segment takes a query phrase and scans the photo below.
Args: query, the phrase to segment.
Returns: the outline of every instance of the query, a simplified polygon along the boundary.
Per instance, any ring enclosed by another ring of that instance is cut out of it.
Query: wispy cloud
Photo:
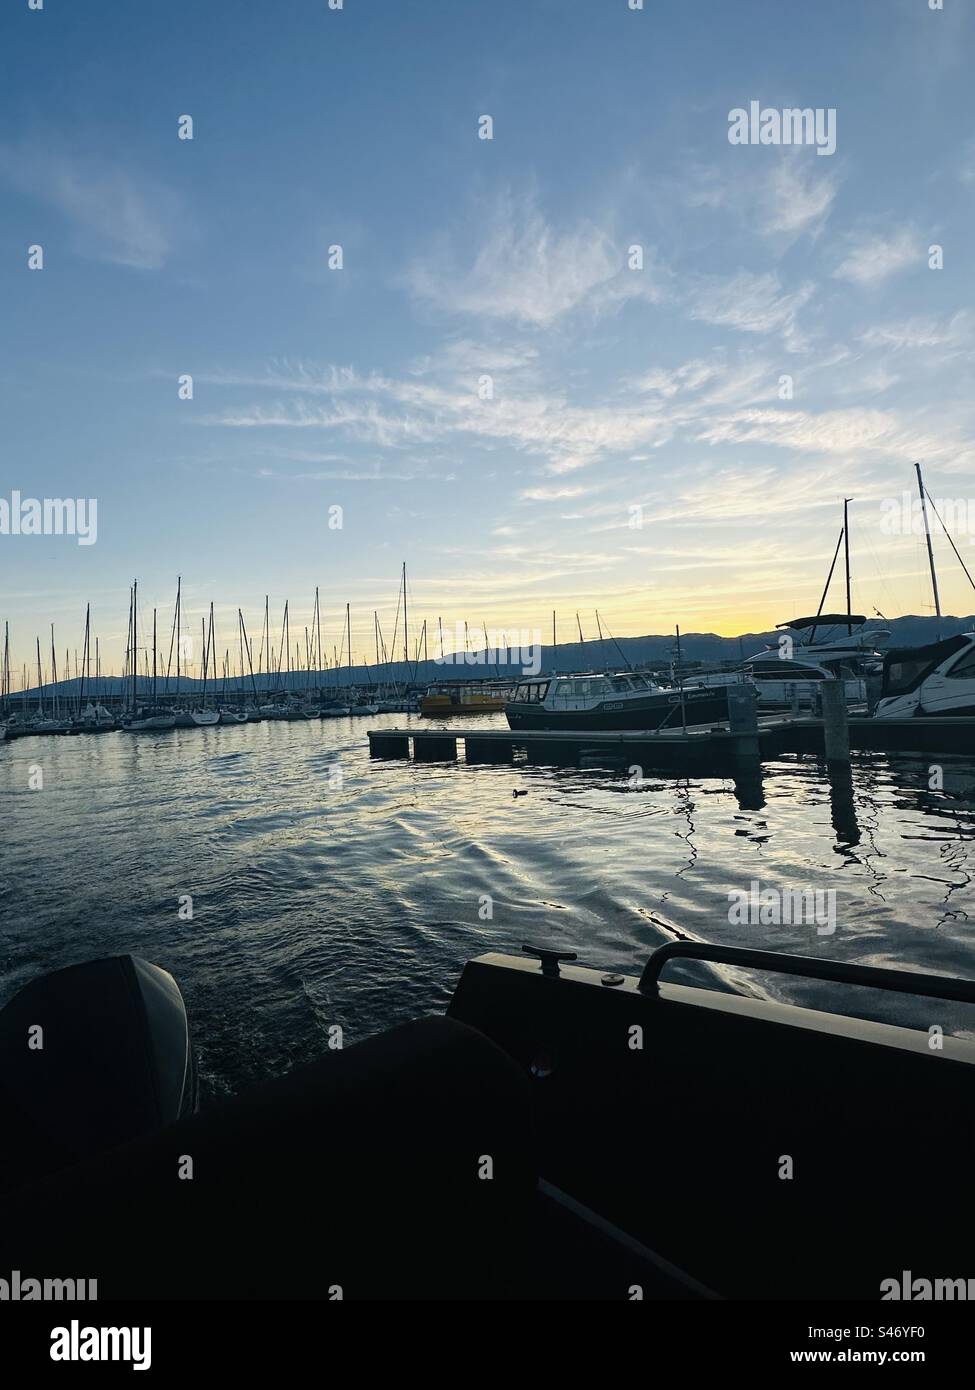
[[[857,284],[871,287],[910,267],[922,264],[919,238],[913,229],[905,227],[890,234],[851,234],[847,239],[847,253],[833,271],[833,277]]]
[[[809,454],[825,453],[854,456],[862,450],[878,450],[892,458],[909,459],[940,456],[957,463],[974,457],[971,443],[926,434],[906,426],[894,412],[862,409],[832,410],[820,412],[750,409],[735,412],[705,427],[699,437],[710,444],[729,443],[765,444]]]
[[[945,347],[959,347],[970,344],[973,338],[973,317],[970,311],[961,310],[947,320],[939,320],[932,317],[917,317],[875,325],[865,330],[860,336],[860,341],[869,348],[884,348],[896,351]]]
[[[634,449],[660,446],[672,436],[673,428],[657,405],[639,403],[570,404],[563,391],[534,389],[499,378],[495,399],[482,400],[476,389],[476,379],[463,372],[432,380],[415,376],[393,378],[375,374],[360,376],[350,369],[314,368],[298,364],[291,384],[299,399],[281,400],[269,405],[251,404],[203,418],[202,423],[238,429],[312,429],[332,432],[363,443],[386,447],[465,441],[489,449],[503,446],[539,459],[551,474],[566,474],[603,458],[632,453]],[[278,392],[284,390],[280,368],[266,377],[240,378],[251,383],[258,381]],[[315,398],[323,393],[329,398],[322,403]]]
[[[413,296],[445,312],[544,328],[584,305],[596,310],[636,296],[656,301],[662,292],[652,265],[638,271],[627,268],[625,252],[604,227],[587,221],[561,231],[554,227],[532,203],[520,207],[509,194],[496,203],[485,232],[478,234],[477,250],[466,263],[449,244],[441,244],[434,254],[413,261],[405,280]]]
[[[186,219],[179,195],[161,184],[127,168],[100,159],[88,153],[72,156],[61,150],[26,143],[18,146],[0,143],[0,176],[9,186],[56,209],[71,223],[77,252],[89,258],[146,270],[159,269],[169,256],[176,228]]]
[[[838,188],[838,178],[833,172],[826,172],[802,159],[801,155],[788,155],[776,166],[765,184],[761,201],[764,205],[763,229],[767,235],[782,235],[791,240],[802,234],[818,236],[831,212]]]
[[[700,277],[694,283],[689,302],[689,315],[692,319],[749,333],[764,334],[782,333],[787,339],[796,334],[798,312],[813,298],[814,288],[811,283],[804,283],[791,292],[784,289],[775,272],[760,274],[740,270],[730,278]]]

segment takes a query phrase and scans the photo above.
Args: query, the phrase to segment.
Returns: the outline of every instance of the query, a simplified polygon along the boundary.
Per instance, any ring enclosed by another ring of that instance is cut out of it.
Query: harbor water
[[[206,1097],[234,1092],[251,1081],[283,1072],[327,1048],[330,1028],[341,1026],[345,1046],[398,1022],[445,1009],[465,959],[487,950],[519,951],[524,941],[576,951],[582,963],[638,974],[652,948],[674,936],[975,978],[975,761],[944,755],[933,776],[930,755],[853,754],[852,787],[832,785],[820,759],[791,756],[763,765],[761,778],[634,776],[630,771],[370,760],[365,729],[406,725],[414,716],[381,716],[94,736],[25,738],[0,745],[0,1004],[39,972],[100,956],[135,951],[174,972],[187,1000]],[[840,986],[766,975],[731,978],[735,986],[793,1001],[971,1034],[975,1023],[962,1007],[847,990]],[[780,893],[808,889],[835,894],[835,924],[733,919],[728,896],[753,887]]]

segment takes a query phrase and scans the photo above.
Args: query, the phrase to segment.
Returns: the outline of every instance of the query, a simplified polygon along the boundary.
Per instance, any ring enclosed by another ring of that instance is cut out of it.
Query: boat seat
[[[537,1177],[531,1140],[528,1080],[501,1049],[470,1027],[447,1018],[430,1018],[394,1029],[166,1128],[9,1193],[0,1204],[0,1264],[2,1268],[98,1279],[98,1298],[293,1298],[366,1297],[505,1297],[518,1261],[512,1257],[533,1204]]]

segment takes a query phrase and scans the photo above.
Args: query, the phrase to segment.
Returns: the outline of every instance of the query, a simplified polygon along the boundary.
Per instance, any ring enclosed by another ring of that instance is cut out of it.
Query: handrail
[[[776,971],[788,974],[895,991],[922,996],[975,1004],[975,980],[876,967],[749,948],[733,947],[700,942],[678,941],[665,944],[653,951],[646,964],[639,985],[640,992],[654,994],[658,992],[661,972],[670,959],[683,958]]]

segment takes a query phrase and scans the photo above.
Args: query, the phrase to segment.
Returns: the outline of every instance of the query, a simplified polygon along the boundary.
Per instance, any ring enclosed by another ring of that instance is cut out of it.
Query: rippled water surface
[[[329,1024],[342,1024],[348,1043],[398,1021],[444,1009],[465,959],[486,949],[518,950],[525,940],[576,950],[583,962],[638,973],[651,949],[674,930],[694,938],[974,977],[975,762],[943,756],[943,790],[929,790],[930,756],[863,754],[854,759],[851,794],[830,783],[820,762],[792,757],[766,764],[760,784],[721,777],[647,777],[637,786],[622,772],[513,765],[419,764],[369,760],[366,728],[410,722],[405,715],[178,730],[156,735],[23,739],[0,746],[0,1002],[40,971],[102,955],[134,951],[172,970],[184,989],[207,1093],[233,1091],[252,1078],[275,1074],[323,1049]],[[836,890],[837,931],[819,935],[815,926],[732,925],[727,893],[755,881],[764,888]],[[972,1029],[961,1007],[910,1006],[899,996],[871,997],[871,1012]],[[764,977],[752,985],[782,997],[843,1008],[836,986]],[[179,919],[180,895],[192,895],[193,919]],[[29,790],[30,767],[42,768],[44,789]]]

